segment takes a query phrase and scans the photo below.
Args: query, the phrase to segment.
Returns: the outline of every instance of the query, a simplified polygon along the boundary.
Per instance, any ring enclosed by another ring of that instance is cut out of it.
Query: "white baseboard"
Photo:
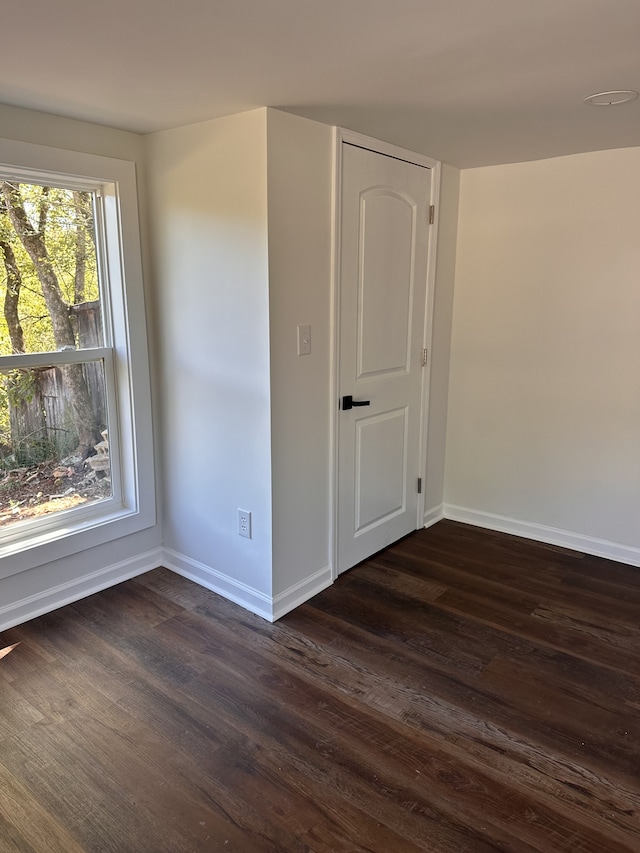
[[[109,587],[144,573],[162,565],[163,551],[161,547],[134,557],[40,592],[0,608],[0,631],[25,622]]]
[[[273,597],[259,591],[215,569],[165,548],[157,548],[152,550],[19,600],[9,605],[0,606],[0,632],[158,567],[163,566],[219,594],[268,621],[274,621],[333,584],[331,565],[325,567]],[[444,503],[424,512],[424,528],[428,527],[445,518],[570,549],[634,566],[640,567],[640,548],[500,515]]]
[[[273,598],[208,566],[169,549],[164,548],[163,565],[178,574],[220,595],[272,623],[288,612],[329,586],[333,582],[331,568],[327,566],[300,582],[280,593]]]
[[[444,518],[444,510],[443,503],[424,511],[424,528],[428,528]]]
[[[273,597],[273,622],[320,592],[330,586],[333,582],[331,566],[326,566],[308,577]]]
[[[548,544],[556,545],[587,554],[604,558],[634,566],[640,567],[640,548],[629,546],[560,529],[504,516],[449,504],[444,504],[444,517],[453,520],[497,531],[511,534]]]
[[[169,549],[164,548],[163,565],[172,571],[214,592],[269,621],[273,621],[271,597],[235,579],[200,562],[187,557]]]
[[[210,567],[165,548],[158,548],[125,561],[107,567],[27,597],[0,608],[0,632],[158,567],[163,566],[188,579],[219,594],[268,621],[273,622],[332,584],[332,573],[330,565],[324,568],[272,598]]]

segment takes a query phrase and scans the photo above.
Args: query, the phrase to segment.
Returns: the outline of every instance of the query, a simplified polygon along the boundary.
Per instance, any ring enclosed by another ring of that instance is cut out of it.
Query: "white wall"
[[[640,148],[570,156],[544,161],[468,170],[462,173],[454,310],[445,494],[448,515],[579,547],[636,563],[640,557]]]
[[[269,291],[271,342],[271,397],[273,500],[273,592],[282,609],[331,583],[331,553],[330,488],[332,465],[330,450],[330,424],[335,402],[330,399],[332,166],[333,132],[328,126],[270,109],[267,116],[268,138]],[[297,324],[312,324],[312,353],[297,356]]]
[[[160,353],[162,465],[167,486],[164,500],[166,561],[173,568],[267,617],[277,616],[331,580],[329,505],[330,462],[329,443],[332,128],[273,110],[260,110],[151,135],[147,142]],[[297,323],[313,325],[313,353],[307,357],[297,357]],[[238,537],[236,514],[238,506],[253,513],[253,539]]]
[[[162,465],[166,484],[164,506],[166,559],[171,567],[265,614],[272,596],[271,436],[270,406],[266,109],[258,110],[150,135],[147,144],[158,331],[160,346]],[[253,539],[239,538],[237,531],[237,507],[253,512]]]
[[[456,168],[443,164],[441,171],[441,183],[439,204],[432,342],[430,360],[429,413],[428,419],[426,469],[424,473],[425,481],[425,522],[430,523],[441,517],[444,491],[445,461],[450,357],[454,290],[460,173]]]
[[[159,526],[63,560],[52,546],[47,564],[0,582],[0,626],[29,616],[159,563],[162,555],[166,564],[269,618],[283,612],[331,582],[331,397],[331,271],[333,134],[331,127],[268,108],[144,137],[0,105],[3,136],[136,161],[139,185],[145,187],[145,162],[149,205],[141,194],[142,230],[146,237],[145,206],[149,211],[152,251],[144,253],[148,305],[154,321],[151,352],[155,386],[156,444],[161,447],[158,469],[166,486],[162,501],[165,552]],[[441,504],[449,343],[458,187],[458,170],[444,168],[432,360],[427,487],[427,500]],[[312,324],[312,355],[297,357],[296,324]],[[253,512],[253,540],[237,536],[237,507]]]
[[[144,187],[146,155],[153,239],[154,283],[147,293],[158,331],[151,354],[164,479],[165,563],[270,618],[329,581],[331,556],[330,520],[331,128],[267,108],[146,137],[0,105],[0,132],[7,138],[132,160],[137,164],[139,185]],[[425,507],[437,513],[444,497],[446,515],[640,563],[640,287],[640,147],[463,171],[443,166],[434,311]],[[0,581],[0,628],[156,565],[161,553],[161,528],[157,526],[65,558],[52,545],[46,563]],[[312,324],[312,355],[296,355],[296,324]],[[237,537],[236,508],[253,511],[253,540]],[[149,253],[142,254],[149,282]]]
[[[66,540],[60,540],[38,550],[39,565],[23,571],[17,570],[34,563],[33,552],[24,552],[11,558],[15,565],[15,574],[0,580],[0,629],[27,619],[108,585],[158,565],[162,538],[160,523],[141,531],[103,544],[93,544],[106,538],[101,533],[93,537],[80,534],[89,543],[86,549],[74,554],[67,554]],[[7,139],[127,160],[135,162],[139,189],[144,183],[142,139],[137,135],[15,107],[0,105],[0,135]],[[146,267],[147,256],[143,245],[143,262]],[[144,323],[144,318],[131,318],[139,323]]]
[[[144,146],[143,139],[140,135],[85,122],[12,106],[0,104],[0,137],[70,150],[117,158],[136,162],[139,180],[143,172],[142,165]]]

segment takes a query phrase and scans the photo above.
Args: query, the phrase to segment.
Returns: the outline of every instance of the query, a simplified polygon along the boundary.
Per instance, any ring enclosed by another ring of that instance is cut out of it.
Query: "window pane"
[[[101,360],[82,364],[6,371],[0,373],[0,528],[45,516],[112,496],[104,365]],[[87,400],[77,398],[78,388],[88,388],[89,411],[85,409]],[[78,449],[90,444],[87,457]]]
[[[0,181],[0,355],[41,352],[102,346],[104,335],[101,315],[93,192],[7,181]]]

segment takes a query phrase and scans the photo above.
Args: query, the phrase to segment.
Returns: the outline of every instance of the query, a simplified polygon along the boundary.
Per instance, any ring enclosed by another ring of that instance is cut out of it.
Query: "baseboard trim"
[[[444,517],[453,520],[546,543],[556,545],[587,554],[604,558],[634,566],[640,567],[640,548],[629,546],[531,522],[445,503],[444,508]]]
[[[124,581],[128,580],[162,565],[163,549],[157,548],[116,564],[104,568],[22,599],[12,604],[0,608],[0,631],[3,631]]]
[[[163,565],[172,571],[212,591],[269,621],[273,621],[271,597],[239,581],[200,562],[180,554],[170,549],[164,548]]]
[[[444,518],[444,508],[443,503],[424,511],[424,517],[423,524],[424,528],[428,528]]]
[[[330,565],[319,570],[307,578],[293,585],[273,598],[273,622],[325,589],[333,583],[332,570]]]

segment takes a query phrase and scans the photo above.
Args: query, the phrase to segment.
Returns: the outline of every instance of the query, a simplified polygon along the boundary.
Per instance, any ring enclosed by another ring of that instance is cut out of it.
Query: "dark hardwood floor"
[[[190,851],[341,851],[483,853],[490,851],[600,853],[640,852],[640,569],[449,522],[412,535],[342,576],[335,585],[273,625],[165,570],[158,570],[0,634],[0,853],[186,853]]]

